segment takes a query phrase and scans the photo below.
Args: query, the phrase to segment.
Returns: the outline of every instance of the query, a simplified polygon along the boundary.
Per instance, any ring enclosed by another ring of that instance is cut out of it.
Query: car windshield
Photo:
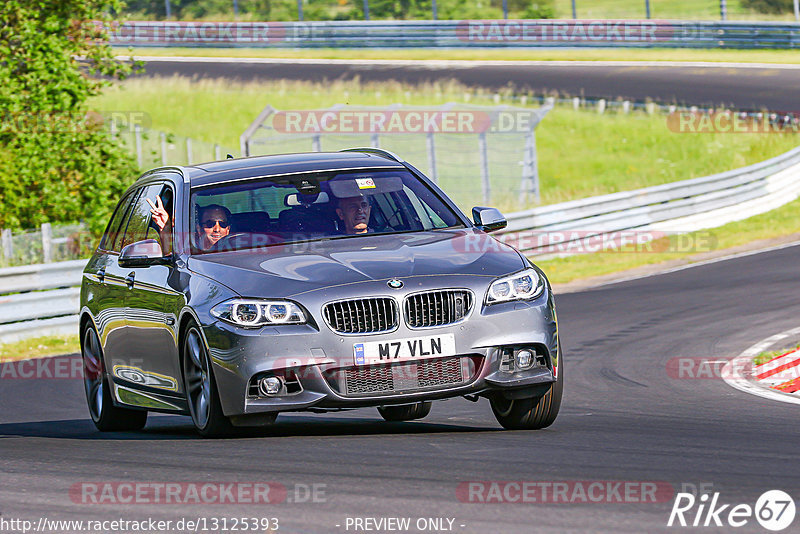
[[[435,230],[463,226],[461,219],[428,187],[407,171],[367,171],[294,175],[244,181],[192,189],[192,203],[193,253],[201,253],[234,250],[321,239],[353,237],[365,235]]]

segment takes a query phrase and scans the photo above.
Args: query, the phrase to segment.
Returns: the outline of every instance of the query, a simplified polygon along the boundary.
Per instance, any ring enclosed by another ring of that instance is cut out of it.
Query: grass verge
[[[661,184],[726,171],[761,161],[788,151],[797,144],[797,136],[772,134],[675,134],[667,126],[666,117],[662,115],[608,113],[601,115],[593,111],[558,107],[549,114],[537,129],[537,146],[542,202],[546,204]],[[228,147],[238,147],[240,135],[267,103],[280,110],[317,109],[340,103],[364,106],[385,106],[395,103],[419,106],[436,106],[450,102],[486,105],[505,104],[521,106],[521,101],[506,91],[498,95],[472,89],[452,81],[411,86],[398,83],[362,83],[358,80],[317,83],[286,81],[237,84],[215,80],[192,80],[187,78],[132,79],[90,101],[93,108],[102,112],[129,110],[147,113],[152,128]],[[492,203],[506,211],[515,211],[532,205],[520,205],[517,197],[519,174],[492,184]],[[452,195],[480,183],[480,168],[475,164],[441,185]],[[383,142],[423,170],[429,167],[424,147],[413,153],[392,147],[390,139]],[[475,154],[476,141],[459,137],[460,149]],[[477,198],[456,199],[466,209],[481,202],[479,189]],[[342,143],[363,144],[366,140],[337,135]],[[437,156],[445,167],[450,152]],[[505,141],[496,136],[488,145]]]
[[[76,353],[80,352],[80,343],[77,335],[66,335],[62,336],[48,336],[28,339],[17,342],[5,344],[0,344],[0,363],[35,358],[39,358],[58,355]]]
[[[796,347],[785,348],[780,350],[770,351],[763,352],[754,358],[753,363],[757,366],[764,364],[777,357],[798,349],[800,349],[800,345],[799,343]]]
[[[241,48],[159,48],[140,47],[128,50],[117,48],[119,55],[152,56],[209,57],[300,59],[315,59],[428,60],[513,61],[631,61],[664,62],[721,62],[746,63],[800,64],[800,54],[793,50],[746,50],[712,49],[705,50],[662,48],[638,49],[553,49],[544,48],[508,49],[414,49],[324,49]]]
[[[800,233],[800,218],[797,214],[800,209],[800,198],[775,210],[712,229],[700,231],[652,242],[652,247],[642,247],[639,252],[631,249],[620,252],[601,252],[540,261],[533,258],[545,271],[552,283],[562,284],[582,279],[615,273],[623,277],[626,271],[649,265],[656,265],[677,260],[681,260],[690,263],[707,260],[709,255],[758,241],[764,241]],[[664,252],[647,252],[648,248],[652,250],[667,250]]]

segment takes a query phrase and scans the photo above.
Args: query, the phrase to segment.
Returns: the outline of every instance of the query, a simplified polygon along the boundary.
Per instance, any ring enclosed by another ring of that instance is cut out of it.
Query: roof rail
[[[141,175],[137,180],[137,181],[157,173],[165,171],[175,171],[182,176],[184,183],[189,183],[189,174],[183,166],[163,166],[148,171]]]
[[[354,148],[349,148],[340,150],[339,152],[359,152],[378,155],[402,163],[403,161],[399,156],[394,153],[390,151],[378,148],[372,147],[356,147]]]

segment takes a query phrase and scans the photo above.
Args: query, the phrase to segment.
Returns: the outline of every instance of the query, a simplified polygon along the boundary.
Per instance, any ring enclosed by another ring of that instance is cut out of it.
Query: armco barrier
[[[9,343],[28,337],[76,333],[78,324],[79,297],[82,272],[86,264],[86,260],[75,260],[63,262],[22,266],[0,269],[0,343]]]
[[[110,43],[117,46],[200,47],[273,47],[282,48],[415,47],[419,48],[438,47],[611,47],[634,48],[660,47],[695,48],[800,48],[800,24],[779,22],[716,22],[633,20],[463,20],[459,21],[331,21],[309,22],[173,22],[131,21],[110,28]]]
[[[500,234],[504,240],[515,243],[524,252],[530,255],[542,254],[547,248],[547,238],[544,244],[524,237],[527,231],[542,234],[549,232],[563,233],[567,244],[572,234],[575,241],[594,235],[600,235],[627,230],[686,232],[713,227],[768,211],[793,200],[800,195],[800,147],[784,154],[763,162],[739,169],[714,175],[635,190],[594,197],[531,209],[508,215],[508,227]]]
[[[552,252],[524,246],[525,242],[535,242],[519,237],[527,232],[543,233],[560,232],[568,236],[572,230],[580,240],[588,235],[604,235],[625,230],[652,230],[668,232],[686,232],[713,227],[768,211],[800,197],[800,147],[782,155],[760,163],[725,173],[646,188],[545,206],[508,215],[508,228],[497,234],[502,240],[513,242],[529,255]],[[27,337],[57,333],[77,333],[79,288],[85,259],[66,262],[0,269],[0,344]]]

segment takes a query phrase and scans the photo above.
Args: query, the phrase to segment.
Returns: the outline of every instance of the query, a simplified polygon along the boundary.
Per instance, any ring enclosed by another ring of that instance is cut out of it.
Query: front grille
[[[438,290],[414,294],[407,297],[405,301],[405,315],[408,326],[412,328],[420,328],[449,325],[460,321],[466,317],[471,310],[473,303],[472,293],[467,290]]]
[[[448,357],[450,358],[431,359],[399,364],[353,367],[337,370],[325,376],[338,393],[349,396],[360,396],[374,394],[406,393],[421,390],[455,386],[465,384],[471,381],[479,368],[480,360],[472,357]]]
[[[377,333],[390,331],[396,328],[398,324],[398,314],[396,301],[391,298],[386,297],[382,298],[367,298],[342,301],[326,304],[323,311],[325,320],[332,330],[344,334],[354,334]]]

